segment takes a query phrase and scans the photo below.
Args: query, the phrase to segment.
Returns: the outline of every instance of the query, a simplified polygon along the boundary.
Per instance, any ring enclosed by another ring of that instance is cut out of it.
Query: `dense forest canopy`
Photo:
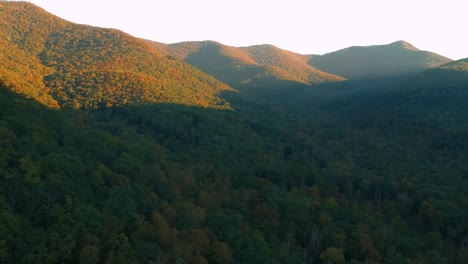
[[[468,263],[468,94],[468,72],[465,59],[410,75],[381,79],[349,80],[339,77],[317,83],[278,78],[241,87],[237,91],[208,74],[183,61],[196,54],[202,62],[202,45],[214,63],[231,62],[221,72],[234,65],[265,68],[274,65],[289,75],[311,58],[266,46],[231,48],[215,42],[166,45],[136,39],[120,31],[71,24],[25,2],[0,2],[0,189],[0,263],[425,263]],[[235,83],[238,71],[224,78]],[[175,47],[179,53],[168,56],[167,50]],[[409,44],[397,43],[410,51],[416,51]],[[294,79],[313,68],[306,66]]]

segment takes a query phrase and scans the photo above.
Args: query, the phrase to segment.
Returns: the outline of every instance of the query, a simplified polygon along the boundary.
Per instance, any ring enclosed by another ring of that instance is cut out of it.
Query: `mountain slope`
[[[310,59],[309,64],[321,70],[342,76],[351,79],[387,77],[415,73],[450,62],[451,60],[440,55],[431,52],[419,50],[407,42],[402,41],[398,41],[387,45],[382,45],[362,47],[355,46],[333,52],[320,56],[314,56]]]
[[[70,23],[54,16],[31,4],[23,2],[2,2],[0,9],[0,37],[1,41],[0,70],[0,77],[14,89],[51,106],[68,106],[78,108],[98,107],[125,104],[133,104],[153,102],[172,102],[192,105],[224,107],[225,102],[216,94],[231,88],[208,75],[181,61],[167,59],[144,41],[117,30],[100,28]],[[28,78],[19,78],[24,75]]]
[[[461,72],[468,72],[468,58],[463,58],[465,59],[462,59],[445,64],[438,67],[440,69],[446,69],[455,70]]]
[[[435,68],[429,69],[417,75],[412,81],[418,86],[437,86],[442,87],[467,86],[468,82],[468,58],[455,61],[440,66]]]
[[[167,56],[173,57],[184,60],[190,64],[210,74],[236,88],[247,86],[272,85],[276,84],[282,81],[287,81],[305,84],[318,84],[328,82],[333,82],[343,80],[341,77],[320,71],[307,64],[307,60],[305,56],[286,51],[270,45],[263,45],[240,48],[228,46],[216,42],[208,41],[200,42],[185,42],[167,45],[159,43],[151,42],[154,47]]]
[[[340,109],[347,118],[362,127],[376,129],[382,133],[390,133],[405,141],[404,144],[414,144],[420,141],[431,146],[430,138],[438,142],[443,139],[452,149],[463,150],[468,147],[465,142],[468,116],[468,59],[462,59],[434,68],[428,69],[396,84],[384,91],[367,91],[337,100],[334,104],[330,105],[330,109]]]
[[[44,65],[36,56],[44,49],[44,44],[48,35],[54,31],[64,27],[66,22],[44,11],[29,4],[18,2],[2,2],[0,9],[0,78],[14,90],[34,98],[40,102],[54,107],[58,107],[58,103],[50,94],[43,81],[43,76],[51,73],[54,70]]]

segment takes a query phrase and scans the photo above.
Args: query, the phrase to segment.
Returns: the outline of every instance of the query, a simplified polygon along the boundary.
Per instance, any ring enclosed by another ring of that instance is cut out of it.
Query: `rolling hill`
[[[290,82],[311,85],[329,82],[334,82],[344,80],[343,78],[335,75],[320,71],[307,64],[307,57],[305,56],[281,49],[271,45],[261,45],[241,48],[228,46],[212,41],[204,41],[200,42],[185,42],[173,44],[165,44],[154,42],[149,42],[163,54],[167,56],[183,60],[224,82],[236,88],[255,86],[273,86],[281,84],[283,82]]]
[[[10,87],[52,107],[94,108],[125,104],[134,104],[156,102],[169,102],[210,107],[226,107],[227,103],[216,95],[222,91],[232,89],[214,78],[179,60],[167,59],[144,41],[117,30],[99,28],[71,23],[54,16],[34,5],[26,2],[2,2],[0,9],[0,78]]]
[[[349,79],[358,79],[387,77],[410,74],[420,72],[424,70],[442,65],[451,61],[450,59],[428,51],[419,50],[410,44],[404,41],[398,41],[387,45],[365,46],[367,47],[356,46],[350,47],[323,55],[315,55],[309,60],[309,64],[320,70],[345,77]]]

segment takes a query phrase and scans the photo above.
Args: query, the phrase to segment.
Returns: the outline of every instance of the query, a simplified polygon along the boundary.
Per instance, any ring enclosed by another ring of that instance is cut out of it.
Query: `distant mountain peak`
[[[320,56],[314,56],[310,59],[309,64],[320,70],[344,77],[350,79],[358,79],[388,77],[393,76],[411,74],[421,72],[429,68],[437,67],[451,61],[451,59],[442,56],[431,52],[420,50],[409,43],[401,40],[386,45],[360,46],[355,46],[333,52]]]
[[[253,48],[266,49],[274,49],[276,50],[281,49],[271,44],[257,44],[259,45],[254,45],[243,47],[241,48],[250,48],[255,49]]]
[[[416,48],[416,47],[409,43],[405,41],[401,40],[394,42],[389,44],[389,46],[395,47],[399,47],[408,50],[416,51],[420,50]]]

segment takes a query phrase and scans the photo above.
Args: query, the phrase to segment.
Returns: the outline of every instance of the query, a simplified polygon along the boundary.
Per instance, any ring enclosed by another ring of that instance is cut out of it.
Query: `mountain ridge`
[[[307,65],[307,61],[306,56],[289,51],[283,50],[272,45],[266,44],[247,47],[235,47],[229,46],[213,41],[191,41],[172,44],[166,44],[150,41],[154,47],[167,56],[173,57],[184,60],[190,64],[210,74],[236,88],[246,85],[255,85],[266,82],[270,84],[276,80],[282,80],[295,82],[305,84],[317,84],[325,82],[332,82],[344,80],[342,77],[323,72]]]
[[[321,70],[329,72],[351,79],[358,79],[394,76],[412,74],[450,62],[450,59],[432,52],[419,50],[408,42],[401,40],[384,45],[360,46],[349,47],[322,55],[316,55],[311,57],[309,64]]]
[[[16,91],[24,93],[43,103],[55,108],[63,106],[78,108],[93,108],[112,105],[157,102],[170,102],[197,105],[205,107],[228,107],[227,102],[218,96],[221,91],[232,90],[232,88],[188,64],[181,61],[168,59],[146,42],[119,30],[102,28],[72,23],[59,18],[32,4],[24,2],[4,2],[1,9],[0,34],[3,43],[1,56],[0,77]],[[20,71],[10,70],[18,67],[18,61],[24,61]],[[38,70],[29,73],[29,68]],[[21,75],[30,77],[20,79]]]
[[[215,41],[192,41],[169,44],[135,38],[123,31],[75,24],[59,18],[32,4],[21,2],[5,2],[0,20],[1,49],[0,60],[4,62],[0,72],[0,77],[14,89],[52,107],[64,106],[78,108],[110,106],[118,104],[153,102],[175,102],[214,107],[226,105],[226,101],[217,95],[223,91],[243,88],[262,87],[260,97],[273,90],[267,87],[303,87],[340,82],[347,79],[376,77],[415,73],[451,60],[434,53],[419,50],[409,43],[401,40],[389,44],[362,47],[354,46],[323,55],[304,55],[281,49],[269,44],[240,47],[229,46]],[[349,63],[358,65],[362,62],[368,66],[350,67],[357,76],[335,71],[333,64],[341,66]],[[394,59],[404,53],[409,56],[402,62]],[[368,62],[381,61],[383,69]],[[17,26],[12,26],[11,21],[17,21]],[[335,56],[327,62],[327,56]],[[21,79],[22,75],[30,77]]]

